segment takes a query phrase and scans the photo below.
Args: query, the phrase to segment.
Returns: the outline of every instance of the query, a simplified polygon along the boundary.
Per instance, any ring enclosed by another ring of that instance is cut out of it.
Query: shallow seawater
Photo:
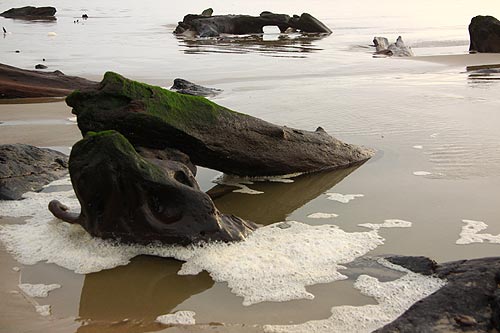
[[[132,78],[168,88],[176,76],[225,91],[213,101],[235,110],[286,126],[312,130],[319,126],[340,139],[376,149],[376,156],[363,165],[347,169],[296,177],[293,182],[245,181],[245,186],[262,194],[233,192],[239,188],[213,183],[222,174],[201,167],[197,177],[203,190],[216,194],[215,204],[221,210],[264,225],[287,221],[298,221],[311,225],[333,224],[347,232],[367,232],[360,224],[395,219],[413,222],[410,228],[380,229],[384,244],[373,249],[367,256],[394,254],[428,256],[439,261],[499,255],[500,247],[489,243],[457,244],[465,220],[484,221],[488,226],[484,233],[499,234],[500,142],[499,55],[468,55],[468,24],[473,16],[480,14],[500,17],[500,4],[496,1],[423,1],[408,3],[399,1],[359,2],[321,1],[262,1],[244,2],[216,1],[209,4],[216,13],[240,13],[257,14],[264,10],[293,14],[310,12],[334,30],[331,36],[313,36],[268,34],[235,38],[229,35],[219,40],[176,38],[171,32],[186,13],[200,13],[208,4],[197,0],[173,4],[163,1],[54,1],[49,4],[57,7],[57,22],[30,22],[0,18],[0,23],[10,33],[0,37],[1,62],[30,70],[44,58],[48,69],[99,80],[105,71],[112,70]],[[361,259],[343,271],[349,279],[307,286],[307,290],[316,298],[279,302],[264,302],[244,307],[242,298],[234,295],[225,282],[215,282],[206,271],[196,275],[177,275],[182,263],[178,260],[139,255],[127,265],[95,273],[81,275],[52,264],[19,265],[21,283],[62,284],[39,303],[52,305],[53,327],[62,327],[60,321],[70,318],[81,325],[77,332],[135,332],[158,331],[166,328],[153,323],[157,316],[182,310],[195,311],[198,331],[261,331],[265,324],[296,324],[330,317],[333,306],[376,304],[375,299],[363,294],[353,286],[358,274],[366,274],[388,280],[400,277],[388,270],[380,272]],[[80,136],[76,125],[67,119],[73,116],[63,102],[44,103],[34,101],[30,104],[0,104],[0,143],[14,141],[52,147],[65,151]],[[373,58],[370,45],[374,36],[385,36],[394,41],[399,34],[414,49],[414,59]],[[32,3],[24,0],[5,0],[0,3],[0,11]],[[328,193],[359,195],[347,203],[331,200]],[[314,213],[323,213],[329,218],[310,218]],[[181,327],[165,331],[191,331]],[[87,21],[80,20],[83,13],[90,15]],[[73,327],[62,331],[75,332]]]

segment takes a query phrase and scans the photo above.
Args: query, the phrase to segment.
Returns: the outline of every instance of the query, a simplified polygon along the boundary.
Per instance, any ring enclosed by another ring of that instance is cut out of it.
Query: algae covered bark
[[[65,99],[78,119],[78,126],[84,135],[90,131],[116,130],[123,134],[133,145],[161,149],[168,147],[177,149],[188,155],[194,164],[218,170],[230,174],[249,176],[277,175],[316,171],[349,166],[369,159],[374,154],[371,150],[342,142],[332,137],[320,128],[313,132],[294,129],[283,126],[278,126],[256,118],[227,109],[202,97],[184,95],[153,86],[127,79],[115,73],[107,72],[98,87],[74,92]]]
[[[69,169],[74,190],[82,207],[80,215],[69,213],[66,207],[57,201],[52,201],[48,207],[55,216],[71,223],[79,224],[92,235],[97,237],[116,239],[121,241],[147,244],[156,241],[171,244],[188,244],[201,241],[230,241],[241,240],[256,227],[253,223],[244,221],[236,217],[220,213],[214,205],[210,197],[188,182],[184,183],[180,180],[192,178],[192,174],[176,177],[176,173],[190,173],[188,168],[169,172],[141,157],[124,137],[116,131],[105,131],[97,133],[92,132],[73,146],[69,161]]]

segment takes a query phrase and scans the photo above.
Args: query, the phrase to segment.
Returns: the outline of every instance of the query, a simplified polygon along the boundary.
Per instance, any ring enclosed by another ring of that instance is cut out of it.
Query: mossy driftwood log
[[[491,16],[477,16],[472,19],[468,29],[470,36],[470,45],[469,49],[471,52],[494,53],[500,53],[500,21]]]
[[[209,196],[200,190],[189,169],[183,163],[172,160],[168,163],[156,162],[153,154],[149,153],[149,160],[140,156],[129,142],[119,133],[112,130],[96,133],[88,133],[86,137],[74,145],[69,160],[69,169],[72,183],[81,206],[81,214],[75,214],[67,211],[67,207],[57,201],[50,202],[49,209],[55,216],[67,222],[79,224],[92,235],[100,238],[147,244],[157,241],[165,243],[185,245],[202,241],[230,241],[241,240],[250,232],[255,229],[256,225],[234,216],[220,213]]]
[[[54,97],[62,97],[66,96],[76,89],[83,89],[97,86],[97,82],[87,80],[83,78],[72,76],[68,76],[59,71],[50,72],[26,70],[4,64],[0,64],[0,99],[21,98]]]
[[[90,131],[116,130],[125,136],[133,145],[158,149],[174,148],[188,155],[194,164],[218,170],[230,174],[245,176],[263,176],[313,172],[323,170],[350,166],[367,160],[374,154],[371,150],[342,142],[330,136],[321,127],[313,132],[294,129],[283,126],[278,126],[250,116],[229,110],[202,97],[185,95],[127,79],[115,73],[107,72],[98,87],[74,92],[65,99],[78,119],[78,125],[83,135]]]
[[[329,34],[333,32],[323,23],[308,13],[304,13],[299,16],[297,15],[290,16],[286,14],[278,14],[265,11],[258,16],[242,15],[219,15],[211,16],[213,11],[205,10],[201,15],[191,14],[186,15],[176,28],[173,34],[179,34],[192,33],[200,37],[216,37],[222,34],[232,34],[236,35],[249,34],[256,34],[263,33],[263,27],[268,26],[277,26],[281,32],[285,32],[289,29],[298,30],[305,33],[322,33]]]

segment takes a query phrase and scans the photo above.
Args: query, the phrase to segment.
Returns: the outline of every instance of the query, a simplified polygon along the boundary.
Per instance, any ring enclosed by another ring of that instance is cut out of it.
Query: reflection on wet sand
[[[212,287],[214,283],[206,272],[193,276],[183,276],[177,275],[182,263],[177,260],[143,256],[132,259],[130,264],[123,266],[114,269],[86,275],[80,300],[79,317],[84,320],[113,322],[126,319],[153,322],[157,316],[168,313],[180,303],[192,296]]]
[[[342,180],[359,167],[359,165],[348,168],[318,173],[308,174],[294,178],[294,183],[258,182],[249,186],[254,190],[263,192],[262,194],[252,195],[232,192],[232,187],[222,185],[218,185],[214,187],[207,192],[214,200],[215,204],[219,210],[227,214],[233,214],[247,220],[266,225],[277,222],[284,221],[288,215],[331,188]]]
[[[229,36],[225,36],[217,38],[192,38],[184,36],[178,36],[179,44],[182,48],[185,54],[216,53],[232,53],[236,54],[257,53],[273,57],[291,57],[306,58],[305,54],[322,50],[313,43],[327,37],[323,34],[260,34],[261,35]]]
[[[483,81],[493,81],[500,80],[500,64],[490,64],[492,65],[471,66],[467,66],[466,69],[468,73],[468,78],[469,82],[475,83],[479,83]]]

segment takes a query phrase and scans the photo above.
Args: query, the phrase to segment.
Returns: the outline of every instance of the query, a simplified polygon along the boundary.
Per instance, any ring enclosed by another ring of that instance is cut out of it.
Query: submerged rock
[[[67,156],[54,150],[37,148],[33,146],[22,144],[5,144],[0,146],[0,200],[20,200],[25,192],[32,191],[39,191],[48,183],[61,177],[67,173]]]
[[[55,19],[56,8],[52,7],[40,7],[27,6],[19,8],[12,8],[0,14],[2,16],[7,18],[28,19]]]
[[[403,41],[401,36],[399,36],[395,43],[389,44],[388,38],[382,37],[374,37],[373,42],[376,48],[375,55],[382,55],[400,57],[405,57],[414,56],[413,52],[410,47],[406,46]]]
[[[468,29],[470,36],[470,45],[469,50],[471,51],[489,53],[500,53],[500,21],[494,17],[490,16],[477,16],[472,19]]]
[[[70,94],[73,90],[87,88],[97,86],[97,82],[90,81],[79,77],[68,76],[59,71],[49,72],[41,71],[25,70],[0,63],[0,99],[17,98],[52,97],[61,97]]]
[[[290,27],[305,33],[325,33],[329,34],[333,32],[328,27],[308,13],[304,13],[300,16],[296,15],[291,16],[284,14],[277,14],[266,11],[261,13],[260,16],[240,15],[218,15],[212,16],[213,10],[209,14],[205,10],[202,15],[190,14],[186,15],[181,23],[180,21],[174,32],[176,34],[183,34],[187,32],[192,32],[201,37],[216,37],[222,34],[235,34],[235,35],[263,33],[263,26],[277,26],[284,34]]]
[[[188,155],[194,164],[218,170],[226,173],[246,176],[275,175],[310,172],[350,166],[367,160],[374,154],[371,150],[342,142],[328,135],[323,129],[319,128],[314,132],[304,131],[275,125],[250,116],[229,110],[202,97],[179,94],[165,89],[129,80],[115,73],[108,72],[98,87],[85,90],[76,91],[67,97],[67,104],[73,108],[73,113],[77,115],[78,125],[84,136],[88,131],[116,130],[123,134],[133,145],[161,149],[168,147],[176,149]]]
[[[93,236],[108,239],[116,239],[120,241],[147,244],[157,241],[169,244],[180,244],[184,245],[202,241],[233,241],[240,240],[257,227],[253,223],[244,221],[237,217],[220,213],[208,195],[201,191],[189,181],[194,179],[188,168],[171,168],[166,163],[160,167],[141,157],[121,134],[114,131],[106,131],[98,133],[90,133],[73,147],[69,161],[70,176],[77,197],[81,205],[81,213],[78,215],[67,211],[67,207],[57,201],[51,201],[48,208],[57,217],[67,222],[79,224]]]
[[[432,270],[433,274],[447,281],[446,285],[433,294],[416,303],[397,319],[393,322],[376,331],[381,333],[390,332],[491,332],[500,330],[500,291],[499,287],[500,279],[500,257],[469,260],[464,260],[436,265]],[[422,263],[429,268],[430,259],[425,260],[420,257],[395,257],[388,260],[411,270],[417,267],[422,267]]]
[[[223,90],[213,88],[209,88],[201,86],[186,80],[179,78],[175,78],[173,86],[169,89],[182,94],[186,94],[195,96],[212,97],[220,94]]]

